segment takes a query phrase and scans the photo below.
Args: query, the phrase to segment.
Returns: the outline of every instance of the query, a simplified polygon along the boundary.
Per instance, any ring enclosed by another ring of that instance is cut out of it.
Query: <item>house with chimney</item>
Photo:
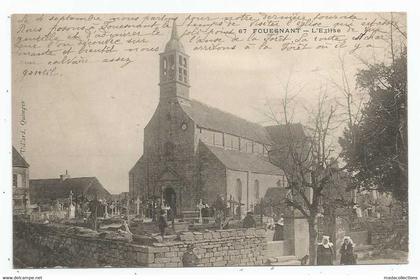
[[[103,200],[111,200],[111,195],[96,177],[78,177],[72,178],[66,170],[65,174],[60,175],[58,178],[40,179],[33,179],[29,180],[29,192],[31,199],[31,203],[39,205],[41,208],[48,209],[49,206],[53,206],[57,203],[68,203],[69,196],[71,195],[74,202],[88,200],[90,201],[94,199]]]

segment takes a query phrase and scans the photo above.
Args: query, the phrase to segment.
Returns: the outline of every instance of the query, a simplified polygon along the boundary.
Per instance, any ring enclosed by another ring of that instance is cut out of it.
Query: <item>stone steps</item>
[[[197,211],[183,211],[182,214],[182,220],[188,222],[198,222],[199,218],[199,212]]]
[[[301,265],[301,263],[299,259],[296,256],[292,255],[287,255],[289,256],[272,257],[268,258],[266,262],[266,265],[279,266],[292,266]]]
[[[269,258],[274,257],[280,256],[289,255],[292,253],[290,247],[290,242],[283,240],[285,241],[268,241],[267,244],[267,248],[265,251],[265,257]]]

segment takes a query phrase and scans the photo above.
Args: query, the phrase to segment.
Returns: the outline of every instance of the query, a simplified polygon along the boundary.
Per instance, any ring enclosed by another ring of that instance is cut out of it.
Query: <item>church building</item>
[[[159,103],[151,119],[144,129],[144,152],[129,172],[129,191],[132,198],[148,199],[161,198],[175,211],[178,218],[185,211],[196,210],[199,201],[211,205],[218,195],[222,195],[226,201],[233,200],[242,204],[241,208],[242,216],[247,211],[252,211],[254,206],[270,188],[285,188],[287,184],[286,177],[279,164],[275,165],[269,158],[269,152],[276,143],[275,135],[278,134],[278,129],[265,127],[204,104],[192,98],[194,89],[190,87],[189,69],[190,65],[189,58],[178,36],[176,26],[174,22],[170,39],[167,43],[164,52],[160,54],[160,96]]]

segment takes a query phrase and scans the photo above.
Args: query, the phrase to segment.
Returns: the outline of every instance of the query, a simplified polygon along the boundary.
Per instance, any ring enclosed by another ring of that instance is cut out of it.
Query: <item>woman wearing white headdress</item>
[[[354,244],[352,240],[349,236],[345,236],[343,240],[342,247],[341,245],[340,252],[341,255],[340,264],[347,265],[355,264],[355,260],[353,251],[354,249]]]
[[[333,245],[329,240],[329,236],[324,235],[322,238],[322,243],[318,244],[317,253],[317,265],[333,265],[334,254]]]

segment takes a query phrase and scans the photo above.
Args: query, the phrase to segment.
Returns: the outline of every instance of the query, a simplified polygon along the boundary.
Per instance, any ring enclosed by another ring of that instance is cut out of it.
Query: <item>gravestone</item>
[[[75,206],[72,204],[70,204],[69,207],[69,213],[68,215],[69,219],[74,219],[75,217]]]

